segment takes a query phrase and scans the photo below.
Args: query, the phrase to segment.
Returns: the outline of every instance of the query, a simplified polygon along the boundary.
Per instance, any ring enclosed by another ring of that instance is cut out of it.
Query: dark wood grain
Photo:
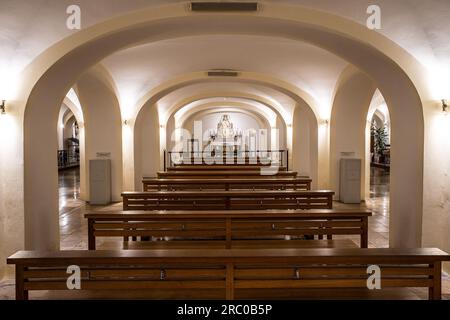
[[[235,209],[240,210],[277,209],[332,209],[334,192],[327,190],[312,191],[308,190],[235,190],[224,191],[209,190],[205,191],[162,191],[140,192],[122,192],[123,204],[123,210],[221,210],[219,209],[231,210]]]
[[[227,242],[227,247],[231,247],[235,241],[251,238],[255,241],[287,236],[320,236],[327,235],[330,241],[333,235],[359,235],[361,248],[367,247],[368,232],[367,219],[373,214],[369,211],[363,210],[279,210],[256,211],[248,210],[236,211],[129,211],[90,213],[85,215],[89,222],[89,250],[96,249],[95,240],[99,237],[123,237],[127,243],[129,237],[151,237],[173,237],[175,241],[192,239],[208,241],[213,240]]]
[[[261,190],[291,189],[294,190],[310,190],[311,186],[312,180],[308,178],[276,177],[263,177],[255,178],[222,178],[221,179],[213,178],[198,179],[192,178],[173,178],[167,179],[149,178],[143,179],[143,191],[166,190],[174,191],[179,190],[207,190],[211,189],[232,190],[240,189]]]
[[[69,265],[79,265],[82,271],[81,290],[121,290],[125,298],[131,290],[145,289],[152,290],[172,290],[189,289],[196,290],[210,288],[224,290],[224,296],[228,299],[234,299],[237,290],[284,289],[313,289],[324,288],[336,290],[344,288],[367,288],[366,280],[368,276],[365,272],[368,265],[378,265],[381,269],[381,288],[425,287],[429,289],[429,299],[441,299],[441,261],[450,261],[450,255],[436,248],[396,249],[385,248],[378,249],[247,249],[157,250],[83,251],[19,251],[7,259],[7,264],[16,264],[16,299],[28,299],[28,290],[67,290],[64,272]]]

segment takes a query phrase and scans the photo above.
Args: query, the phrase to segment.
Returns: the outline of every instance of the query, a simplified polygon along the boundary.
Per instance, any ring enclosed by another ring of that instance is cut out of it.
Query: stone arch
[[[385,118],[383,114],[381,112],[377,111],[375,111],[373,115],[373,118],[376,123],[377,123],[377,127],[382,127],[385,122]]]
[[[251,116],[255,118],[259,125],[264,128],[270,129],[270,124],[268,119],[264,115],[259,112],[252,110],[252,105],[247,104],[243,103],[237,103],[227,102],[225,107],[223,103],[217,102],[212,102],[210,103],[202,104],[193,108],[189,114],[180,118],[179,123],[181,127],[191,118],[198,115],[203,114],[207,114],[216,112],[220,112],[229,111],[233,112],[233,108],[237,112],[241,112]]]
[[[81,200],[90,201],[89,178],[90,174],[89,169],[89,160],[96,159],[98,152],[111,154],[107,157],[111,160],[111,189],[113,201],[121,201],[122,184],[123,174],[122,170],[123,166],[122,161],[122,123],[119,102],[117,98],[115,87],[112,83],[112,80],[106,70],[98,66],[95,66],[84,73],[80,76],[75,86],[80,102],[84,118],[83,126],[85,143],[85,154],[83,166],[80,166],[80,175],[85,176],[85,182],[84,192],[80,192]]]
[[[266,86],[287,95],[297,102],[297,106],[302,106],[309,109],[308,114],[314,117],[308,117],[309,121],[313,121],[310,128],[316,129],[319,118],[319,106],[313,97],[303,90],[296,87],[286,82],[269,75],[252,72],[240,72],[240,76],[235,81]],[[204,72],[193,72],[193,73],[181,75],[156,87],[145,94],[136,105],[136,114],[134,119],[139,119],[142,108],[146,108],[151,106],[155,107],[156,102],[165,96],[176,90],[189,85],[207,82],[212,82],[217,83],[230,81],[227,77],[217,77],[211,78]],[[282,125],[284,126],[281,132],[281,140],[286,140],[293,139],[286,133],[290,125],[292,129],[292,114],[287,114],[281,110],[281,106],[275,107],[273,103],[257,96],[257,101],[268,106],[278,115],[277,121],[283,120]],[[308,167],[313,168],[310,176],[318,178],[317,184],[324,187],[328,187],[328,164],[325,160],[318,165],[312,164]],[[175,130],[174,121],[170,121],[172,115],[180,108],[190,101],[199,97],[185,98],[170,108],[166,115],[159,114],[159,120],[165,122],[163,125],[167,130]],[[127,162],[132,163],[136,163],[134,156],[136,152],[129,146],[133,145],[131,139],[128,144],[124,142],[124,157],[128,156]],[[125,186],[129,188],[136,183],[131,183],[130,177],[133,177],[132,181],[140,178],[134,176],[134,172],[130,166],[126,175],[128,182],[125,182]],[[327,148],[318,149],[319,158],[328,158],[328,152]],[[311,132],[315,144],[319,143],[318,131]],[[289,163],[293,162],[292,157],[294,152],[289,152]],[[322,140],[327,140],[327,132],[322,136]],[[220,92],[210,94],[220,95]],[[162,155],[159,162],[163,162]],[[162,139],[165,143],[167,139]],[[314,161],[314,157],[309,160]]]
[[[283,6],[264,3],[257,14],[193,14],[186,11],[186,3],[163,6],[158,9],[144,10],[110,20],[82,31],[62,41],[41,55],[25,72],[28,77],[21,94],[26,99],[24,121],[24,144],[25,170],[24,189],[26,244],[27,248],[51,249],[57,246],[54,217],[48,217],[48,212],[56,212],[57,206],[54,200],[57,188],[56,179],[50,174],[44,180],[41,174],[56,166],[56,161],[49,161],[35,142],[54,136],[50,129],[57,121],[56,107],[61,105],[64,94],[82,72],[113,52],[140,42],[191,34],[226,32],[230,33],[267,34],[308,42],[321,47],[349,61],[372,77],[392,108],[392,124],[398,127],[391,140],[400,146],[392,155],[392,165],[397,175],[392,179],[392,194],[395,201],[391,201],[392,227],[404,231],[389,240],[392,246],[420,246],[422,217],[424,126],[422,104],[416,88],[408,76],[413,77],[425,101],[428,93],[422,79],[421,67],[411,56],[386,38],[359,25],[333,15],[301,7]],[[410,180],[410,188],[404,188],[400,183],[406,179]],[[407,140],[419,141],[416,144],[401,143]],[[44,147],[54,149],[54,143]],[[402,159],[408,159],[408,164],[402,163]]]
[[[221,102],[210,102],[194,107],[189,115],[180,119],[179,127],[184,128],[184,123],[191,118],[201,113],[205,114],[209,112],[222,112],[224,111],[233,112],[233,109],[227,108],[228,107],[235,108],[235,111],[243,113],[249,115],[257,121],[260,128],[268,130],[268,138],[267,143],[268,149],[271,145],[271,138],[270,134],[272,127],[269,120],[261,111],[257,111],[251,104],[247,104],[242,102],[226,102],[226,107],[220,108],[225,104]]]
[[[223,97],[232,98],[247,99],[245,100],[255,101],[261,104],[266,106],[276,113],[278,117],[282,117],[278,110],[280,107],[277,108],[273,107],[274,102],[267,99],[261,96],[253,94],[246,93],[241,91],[240,92],[234,91],[219,91],[217,92],[207,92],[199,94],[183,99],[178,103],[170,108],[167,113],[169,117],[177,110],[191,103],[201,100],[213,98],[219,98]]]
[[[371,160],[366,158],[366,121],[369,107],[375,92],[376,87],[372,79],[365,74],[354,68],[350,67],[343,71],[336,87],[337,89],[335,94],[330,122],[330,165],[331,187],[335,192],[336,199],[340,199],[339,190],[340,183],[339,174],[339,162],[341,158],[355,157],[362,160],[361,167],[361,198],[364,199],[366,194],[366,175],[364,174],[367,161]]]
[[[124,125],[124,147],[125,145],[125,141],[129,141],[133,140],[133,147],[131,150],[128,146],[128,152],[133,152],[133,168],[124,168],[124,179],[125,177],[125,172],[132,173],[132,177],[134,181],[134,190],[142,190],[142,177],[147,176],[152,177],[156,176],[156,172],[161,169],[161,155],[163,151],[159,141],[165,136],[165,127],[161,127],[159,123],[159,117],[157,108],[153,106],[145,106],[140,112],[133,125]]]
[[[290,161],[292,164],[292,170],[297,171],[299,175],[312,177],[312,188],[327,188],[328,186],[326,177],[327,173],[319,170],[319,147],[318,122],[314,114],[310,108],[302,104],[298,104],[295,109],[292,124],[290,130],[292,130],[292,155]],[[318,177],[320,173],[323,177]]]

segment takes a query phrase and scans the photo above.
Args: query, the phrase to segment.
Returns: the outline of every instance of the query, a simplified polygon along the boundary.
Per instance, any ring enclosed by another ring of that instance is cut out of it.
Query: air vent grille
[[[258,4],[255,2],[191,2],[191,10],[197,12],[230,12],[245,11],[250,12],[258,10]]]
[[[208,76],[213,77],[236,77],[239,75],[237,71],[231,70],[212,70],[207,72]]]

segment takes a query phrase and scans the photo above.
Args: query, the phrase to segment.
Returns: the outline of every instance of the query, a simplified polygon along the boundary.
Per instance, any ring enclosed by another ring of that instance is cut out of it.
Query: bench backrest
[[[217,170],[221,171],[223,170],[246,171],[255,171],[260,172],[262,168],[266,168],[270,167],[266,165],[260,165],[254,164],[256,165],[246,164],[213,164],[209,165],[205,164],[185,164],[169,167],[167,167],[167,171],[213,171]],[[279,171],[285,171],[288,169],[283,166],[278,166],[275,168]]]
[[[261,175],[261,172],[257,170],[212,170],[208,171],[204,170],[178,170],[174,171],[161,171],[157,172],[157,178],[198,178],[202,179],[207,178],[240,178],[247,177],[256,178],[279,177],[291,177],[293,178],[297,177],[297,172],[293,171],[279,171],[270,176],[265,175]]]
[[[361,248],[368,248],[368,217],[372,215],[371,211],[359,210],[305,210],[272,210],[270,211],[210,211],[206,212],[178,211],[151,211],[147,212],[137,211],[90,213],[84,216],[88,219],[88,228],[89,250],[96,250],[96,237],[123,237],[126,242],[131,237],[174,237],[176,241],[188,239],[189,240],[222,241],[226,248],[231,248],[234,240],[249,239],[253,241],[283,236],[297,237],[306,236],[317,236],[318,240],[324,237],[330,240],[336,235],[359,235]]]
[[[438,249],[385,249],[251,249],[177,250],[131,250],[109,251],[60,251],[52,252],[20,251],[8,258],[7,263],[16,265],[16,299],[28,299],[29,290],[67,290],[67,268],[73,264],[81,268],[81,290],[121,290],[125,299],[128,290],[137,289],[215,289],[222,290],[225,299],[234,299],[239,290],[248,289],[307,289],[320,288],[325,289],[354,288],[367,289],[368,266],[374,265],[380,267],[381,288],[402,287],[422,287],[429,288],[429,299],[441,299],[441,262],[450,260],[448,254]]]
[[[312,180],[308,178],[250,178],[244,179],[240,178],[210,179],[156,179],[147,178],[142,181],[143,185],[143,191],[155,191],[168,190],[172,191],[181,190],[208,190],[212,189],[219,190],[237,190],[241,189],[260,190],[275,190],[279,189],[284,190],[288,189],[295,190],[310,190]]]
[[[243,191],[215,191],[210,190],[201,192],[195,191],[164,191],[142,192],[126,192],[122,193],[123,203],[123,210],[252,210],[275,209],[332,209],[334,192],[326,190],[315,191],[291,190],[281,190],[269,191],[265,190],[255,191],[241,190]]]

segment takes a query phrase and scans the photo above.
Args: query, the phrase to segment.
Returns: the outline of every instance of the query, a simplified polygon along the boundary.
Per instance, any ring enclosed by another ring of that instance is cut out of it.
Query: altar
[[[242,131],[235,128],[228,115],[223,115],[217,126],[217,130],[209,132],[209,140],[208,145],[211,151],[211,156],[221,157],[232,154],[233,155],[239,152],[244,150],[242,140]]]

